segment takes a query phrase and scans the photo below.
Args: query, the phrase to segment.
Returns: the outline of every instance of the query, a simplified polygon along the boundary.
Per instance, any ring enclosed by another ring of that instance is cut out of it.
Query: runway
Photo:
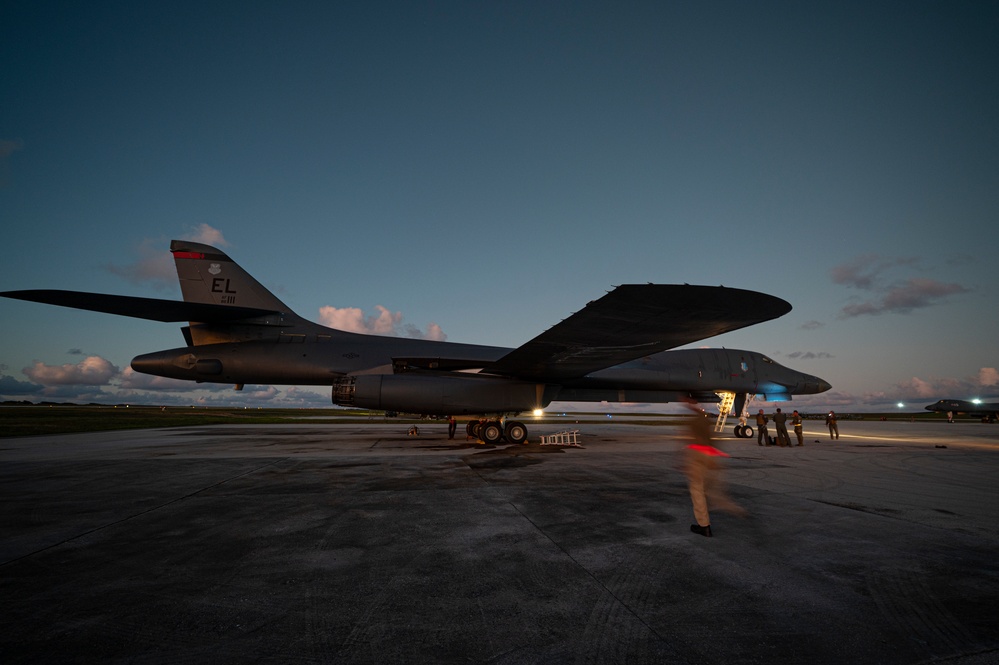
[[[582,449],[532,445],[490,447],[447,437],[445,423],[422,426],[420,437],[407,437],[405,425],[212,426],[0,440],[0,663],[419,663],[950,663],[981,665],[999,660],[999,425],[840,421],[841,440],[830,442],[820,423],[806,420],[805,447],[758,447],[755,440],[723,439],[729,494],[751,514],[745,519],[712,512],[713,539],[690,534],[691,504],[680,468],[685,429],[621,424],[579,425]],[[556,428],[532,427],[531,441]]]

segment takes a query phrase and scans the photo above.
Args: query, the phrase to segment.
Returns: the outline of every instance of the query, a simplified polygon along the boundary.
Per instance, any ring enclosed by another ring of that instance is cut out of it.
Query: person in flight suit
[[[827,416],[825,421],[830,433],[830,439],[837,439],[838,441],[839,435],[837,421],[834,411],[830,411]]]
[[[769,445],[769,438],[767,428],[768,419],[764,413],[763,409],[760,409],[756,417],[756,421],[758,432],[758,445],[762,446],[766,444]]]
[[[792,416],[792,423],[794,432],[798,441],[797,446],[803,446],[803,426],[802,419],[798,411],[794,409]]]
[[[791,443],[789,437],[786,427],[786,421],[787,417],[780,408],[777,408],[773,418],[776,428],[778,443],[781,447],[790,447]]]

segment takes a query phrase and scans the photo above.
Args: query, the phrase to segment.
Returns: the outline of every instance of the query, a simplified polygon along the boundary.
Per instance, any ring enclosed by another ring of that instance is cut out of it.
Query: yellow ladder
[[[727,417],[733,408],[736,395],[734,392],[724,391],[720,391],[716,393],[721,397],[721,401],[719,405],[719,413],[714,429],[715,433],[723,431]]]

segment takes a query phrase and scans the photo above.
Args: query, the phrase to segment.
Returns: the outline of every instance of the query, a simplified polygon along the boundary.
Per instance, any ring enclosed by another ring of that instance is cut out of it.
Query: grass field
[[[180,407],[41,404],[43,405],[0,404],[0,438],[127,429],[139,429],[224,424],[340,424],[365,423],[428,423],[425,419],[414,417],[387,417],[380,411],[329,409],[267,409]],[[528,416],[521,418],[530,425],[569,425],[587,423],[606,422],[612,417],[615,422],[646,425],[665,425],[681,423],[688,416],[652,413],[616,413],[610,416],[602,412],[569,412],[562,414],[552,412],[538,418]],[[891,419],[944,420],[943,414],[926,413],[906,414],[894,413],[888,414],[871,413],[867,414],[838,414],[841,420],[853,419],[874,420]],[[824,414],[813,414],[810,419],[823,418]],[[468,418],[459,418],[462,428]],[[730,416],[729,424],[734,425],[736,420]],[[431,421],[443,425],[444,421]]]

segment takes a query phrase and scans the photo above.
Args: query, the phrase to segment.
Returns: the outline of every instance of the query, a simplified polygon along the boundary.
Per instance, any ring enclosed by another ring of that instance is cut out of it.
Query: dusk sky
[[[999,398],[999,2],[44,2],[6,3],[0,13],[0,228],[4,242],[0,289],[62,289],[180,299],[168,243],[177,237],[217,245],[306,319],[350,329],[517,347],[618,284],[652,282],[721,285],[762,291],[788,300],[795,308],[783,318],[692,345],[752,349],[832,383],[831,392],[793,400],[795,409],[840,411],[917,410],[939,398]],[[134,355],[184,345],[179,326],[0,298],[0,400],[277,406],[329,406],[329,388],[283,386],[197,386],[133,374],[128,366]]]

